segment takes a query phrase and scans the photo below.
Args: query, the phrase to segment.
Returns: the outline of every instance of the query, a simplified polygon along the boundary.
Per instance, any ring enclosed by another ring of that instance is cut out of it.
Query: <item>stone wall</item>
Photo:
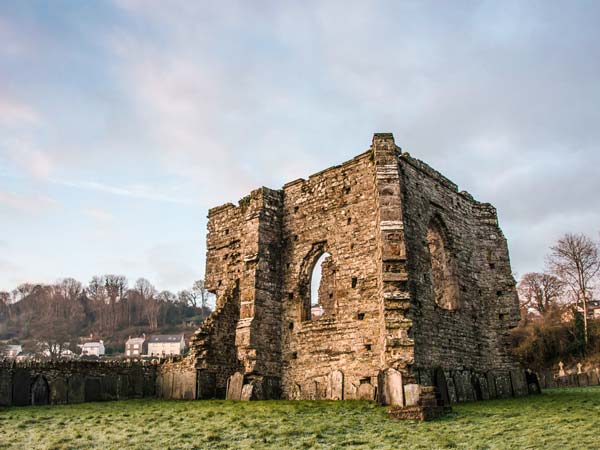
[[[77,361],[39,362],[33,361],[18,363],[10,361],[0,361],[0,406],[20,406],[46,404],[60,404],[147,397],[155,395],[156,371],[157,365],[152,363]]]

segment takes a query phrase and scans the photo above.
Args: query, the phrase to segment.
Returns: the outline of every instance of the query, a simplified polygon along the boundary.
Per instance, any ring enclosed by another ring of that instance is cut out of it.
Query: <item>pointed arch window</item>
[[[435,301],[438,306],[447,310],[456,310],[459,306],[459,292],[454,260],[449,248],[448,233],[441,219],[436,217],[430,221],[427,231],[427,246],[430,259],[431,279],[432,289]]]

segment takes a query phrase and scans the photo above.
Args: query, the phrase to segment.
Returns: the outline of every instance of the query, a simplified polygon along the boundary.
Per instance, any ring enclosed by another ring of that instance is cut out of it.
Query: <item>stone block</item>
[[[388,368],[380,372],[378,376],[378,383],[379,403],[385,405],[404,406],[404,395],[402,373],[392,368]]]

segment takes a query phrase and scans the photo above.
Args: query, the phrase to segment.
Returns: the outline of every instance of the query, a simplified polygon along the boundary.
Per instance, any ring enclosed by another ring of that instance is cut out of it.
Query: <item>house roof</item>
[[[22,350],[22,346],[21,345],[13,344],[9,344],[5,346],[6,350]]]
[[[184,338],[182,334],[177,334],[179,335],[151,335],[148,341],[150,343],[175,343],[180,341]]]
[[[93,347],[99,347],[103,344],[99,342],[86,342],[88,343],[84,343],[82,347],[88,347],[86,348]]]
[[[143,337],[132,337],[134,338],[129,338],[126,342],[126,344],[142,344],[145,342],[145,338]]]

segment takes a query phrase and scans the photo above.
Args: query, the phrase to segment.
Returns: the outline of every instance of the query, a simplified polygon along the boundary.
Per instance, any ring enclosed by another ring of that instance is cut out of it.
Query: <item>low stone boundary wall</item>
[[[541,371],[538,375],[542,388],[573,387],[595,386],[600,385],[600,368],[596,368],[588,371],[587,372],[567,374],[563,376],[559,376],[549,371]]]
[[[151,362],[107,361],[28,361],[24,362],[0,361],[0,406],[16,406],[76,403],[155,396],[157,365]]]

